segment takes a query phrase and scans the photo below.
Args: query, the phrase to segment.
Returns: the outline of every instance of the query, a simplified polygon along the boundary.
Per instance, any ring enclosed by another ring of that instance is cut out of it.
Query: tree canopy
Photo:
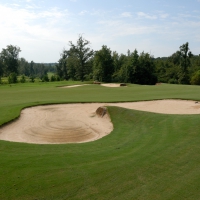
[[[89,44],[90,46],[90,42],[88,40],[84,39],[82,35],[79,35],[79,37],[75,45],[72,41],[69,41],[69,45],[70,47],[68,51],[64,49],[62,53],[61,52],[61,57],[58,62],[57,69],[59,75],[64,79],[69,80],[67,79],[79,80],[84,81],[86,76],[92,70],[90,65],[89,67],[90,60],[92,57],[94,53],[94,51],[90,49]]]
[[[87,80],[92,80],[104,82],[115,82],[153,85],[157,82],[160,82],[176,84],[199,84],[200,59],[200,55],[193,55],[189,47],[189,43],[182,44],[177,51],[168,57],[159,58],[155,58],[150,54],[145,52],[139,53],[136,48],[132,53],[129,49],[125,55],[112,50],[104,44],[100,50],[95,51],[89,46],[91,45],[90,41],[85,39],[82,35],[79,35],[76,44],[69,40],[68,49],[63,49],[57,64],[54,65],[41,63],[36,63],[32,61],[30,63],[24,58],[19,58],[19,54],[22,50],[17,46],[9,45],[0,52],[0,77],[7,76],[11,82],[16,80],[17,75],[21,75],[20,82],[25,82],[25,76],[29,76],[32,82],[33,82],[36,76],[43,81],[47,81],[70,80],[78,80],[82,81]],[[48,77],[46,73],[50,71],[54,73],[52,77]]]
[[[11,45],[8,45],[5,49],[3,48],[0,54],[0,57],[2,68],[1,70],[6,74],[9,75],[7,74],[14,73],[18,73],[18,67],[19,65],[18,60],[19,52],[21,51],[19,47]]]
[[[73,58],[74,56],[74,60],[76,63],[76,76],[82,81],[84,81],[86,73],[87,74],[88,71],[87,68],[87,63],[92,56],[93,56],[94,52],[94,51],[90,49],[89,44],[90,46],[90,42],[88,40],[84,39],[82,35],[79,35],[79,37],[77,41],[76,45],[72,43],[72,41],[69,42],[70,50],[70,54]]]
[[[97,80],[104,82],[111,82],[112,80],[112,75],[114,71],[114,67],[113,62],[112,53],[111,51],[107,46],[103,45],[101,50],[95,52],[94,60],[93,64],[94,68],[94,79]]]

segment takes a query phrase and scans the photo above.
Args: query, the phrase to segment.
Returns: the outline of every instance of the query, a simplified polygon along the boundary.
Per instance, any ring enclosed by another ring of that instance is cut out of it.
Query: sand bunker
[[[126,87],[126,85],[124,84],[117,84],[113,83],[105,84],[101,84],[99,83],[101,82],[97,82],[93,84],[99,84],[102,86],[109,87],[123,87],[121,86]],[[71,88],[83,86],[89,85],[91,84],[83,84],[81,85],[77,85],[63,86],[58,88]]]
[[[200,103],[192,101],[170,100],[159,100],[157,101],[131,102],[129,103],[98,103],[76,104],[68,104],[40,106],[24,109],[21,113],[20,118],[14,122],[4,127],[0,128],[0,139],[10,141],[31,143],[44,144],[71,143],[79,143],[93,141],[101,138],[109,134],[113,130],[113,126],[108,115],[102,115],[103,117],[97,115],[96,112],[97,108],[105,106],[117,106],[132,109],[158,113],[175,114],[200,114]]]
[[[71,88],[83,86],[88,85],[90,84],[83,84],[81,85],[76,85],[64,86],[58,88]]]
[[[108,115],[101,117],[97,116],[95,112],[96,110],[101,104],[64,104],[60,105],[56,105],[40,106],[29,108],[22,110],[20,118],[16,121],[0,129],[0,139],[4,140],[20,142],[35,143],[43,144],[52,143],[54,144],[59,143],[75,143],[86,142],[96,140],[108,134],[113,130],[113,126]]]
[[[134,102],[120,103],[112,104],[112,105],[126,108],[131,109],[145,111],[156,113],[169,114],[200,114],[200,102],[191,101],[183,100],[156,100],[154,101],[148,101]]]
[[[101,84],[101,86],[110,87],[120,87],[120,84],[111,83],[109,84]]]

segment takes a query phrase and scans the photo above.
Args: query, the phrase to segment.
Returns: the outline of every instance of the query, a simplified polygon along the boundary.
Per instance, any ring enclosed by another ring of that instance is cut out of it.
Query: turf
[[[41,104],[61,103],[82,102],[116,102],[139,101],[144,100],[167,99],[185,99],[200,100],[199,86],[177,85],[172,85],[164,84],[157,86],[150,86],[130,85],[127,87],[113,88],[109,88],[97,85],[89,85],[82,87],[64,89],[59,87],[60,86],[75,84],[84,84],[81,82],[76,82],[72,81],[68,82],[30,83],[10,85],[0,85],[0,125],[1,125],[11,120],[16,118],[20,114],[20,110],[25,107]]]
[[[109,135],[97,141],[81,144],[45,145],[37,145],[0,141],[0,179],[1,183],[0,188],[0,199],[95,199],[200,199],[200,194],[199,188],[200,182],[200,149],[199,145],[200,139],[200,131],[199,115],[173,115],[157,114],[114,107],[109,107],[109,111],[114,127],[114,131]],[[189,99],[200,100],[199,87],[191,86],[168,85],[154,86],[146,86],[130,85],[126,88],[106,88],[96,85],[65,89],[57,88],[58,83],[48,84],[27,84],[15,85],[11,87],[5,86],[0,86],[0,93],[1,97],[0,106],[0,122],[1,124],[17,116],[21,108],[37,104],[56,103],[83,102],[100,102],[133,101],[169,98]]]

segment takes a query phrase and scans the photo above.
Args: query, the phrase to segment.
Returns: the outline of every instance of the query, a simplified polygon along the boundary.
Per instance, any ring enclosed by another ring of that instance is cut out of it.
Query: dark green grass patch
[[[109,107],[109,111],[115,128],[111,134],[97,141],[81,144],[51,145],[35,145],[5,142],[2,141],[0,147],[1,162],[0,169],[0,199],[199,199],[200,171],[200,150],[199,145],[200,139],[199,128],[200,130],[199,115],[164,115],[130,110],[114,107]]]

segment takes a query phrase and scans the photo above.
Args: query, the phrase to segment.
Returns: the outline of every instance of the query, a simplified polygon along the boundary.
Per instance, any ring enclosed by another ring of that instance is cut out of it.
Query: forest
[[[29,62],[24,58],[19,58],[19,54],[21,50],[19,46],[9,45],[0,52],[0,83],[3,84],[7,82],[2,81],[2,77],[8,77],[8,83],[27,82],[34,82],[36,78],[44,82],[66,80],[109,82],[124,83],[129,83],[145,85],[154,85],[157,83],[184,84],[200,85],[200,55],[193,55],[189,47],[189,43],[187,42],[181,45],[178,50],[168,57],[156,58],[148,53],[143,52],[139,53],[136,48],[133,52],[127,49],[127,54],[120,54],[117,52],[112,50],[104,44],[100,50],[95,51],[90,47],[91,43],[80,34],[75,44],[71,41],[69,41],[69,48],[63,50],[58,61],[54,63],[36,63],[33,61]],[[46,73],[52,72],[50,78]]]

